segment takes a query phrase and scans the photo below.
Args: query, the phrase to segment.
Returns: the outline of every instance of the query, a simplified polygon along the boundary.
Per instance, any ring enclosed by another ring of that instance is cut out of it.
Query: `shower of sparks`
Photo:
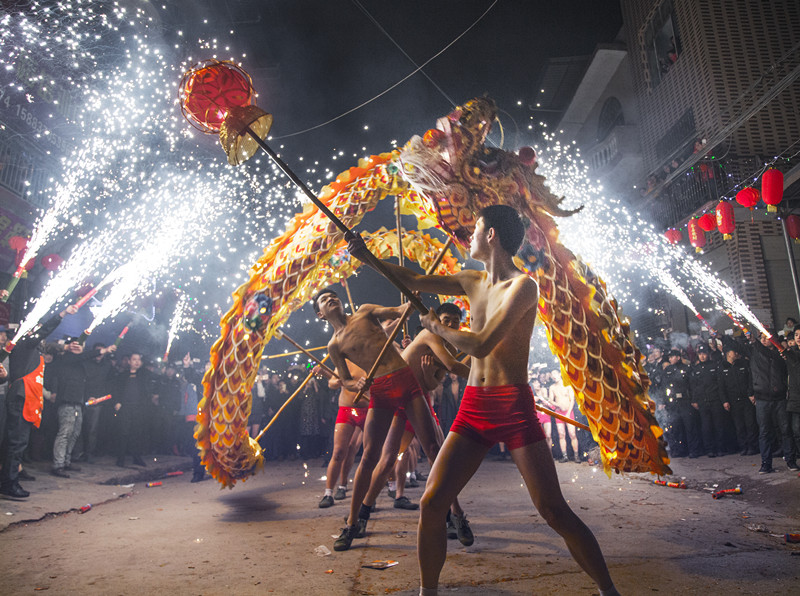
[[[661,284],[679,301],[697,316],[699,307],[706,312],[715,312],[726,309],[765,332],[764,326],[727,283],[705,265],[685,252],[680,246],[670,244],[651,222],[646,221],[639,213],[633,213],[617,199],[605,196],[602,187],[590,180],[587,166],[574,142],[561,143],[555,135],[546,135],[544,147],[534,146],[541,158],[539,172],[546,176],[551,189],[555,194],[566,197],[565,206],[570,209],[584,204],[584,209],[578,214],[558,220],[562,241],[585,260],[607,283],[610,293],[616,297],[620,305],[631,306],[637,310],[642,306],[637,298],[643,288]]]
[[[665,270],[656,270],[654,273],[661,284],[667,289],[688,309],[695,315],[698,317],[699,313],[684,290],[680,287],[674,278]]]
[[[109,243],[111,234],[107,231],[100,234],[92,240],[79,246],[48,282],[32,309],[21,322],[15,337],[21,338],[35,327],[49,312],[53,306],[63,300],[77,284],[91,274],[98,261],[106,251]]]
[[[179,331],[186,325],[186,321],[190,311],[191,306],[189,298],[186,294],[181,294],[176,305],[168,333],[167,344],[163,360],[167,359],[173,342]]]
[[[96,313],[93,328],[124,308],[149,285],[161,288],[171,284],[196,293],[201,301],[195,302],[205,335],[209,314],[220,315],[223,309],[204,288],[219,288],[228,292],[243,281],[248,268],[262,248],[300,207],[276,167],[268,160],[253,158],[246,169],[227,166],[220,148],[210,139],[198,135],[182,120],[176,99],[181,73],[197,60],[177,53],[192,45],[171,46],[145,9],[122,7],[113,2],[75,0],[46,6],[38,2],[17,3],[18,9],[8,8],[0,20],[0,74],[1,100],[23,104],[38,101],[40,111],[50,110],[54,129],[37,120],[37,137],[53,142],[52,154],[60,156],[60,171],[43,191],[48,206],[36,222],[24,258],[34,258],[53,240],[96,247],[95,237],[105,237],[104,251],[92,252],[94,263],[80,259],[80,272],[73,264],[38,299],[25,327],[30,328],[65,296],[71,283],[82,283],[86,274],[113,271],[114,286]],[[235,56],[216,56],[223,39],[198,41],[192,51],[238,62]],[[320,177],[317,166],[305,173]]]

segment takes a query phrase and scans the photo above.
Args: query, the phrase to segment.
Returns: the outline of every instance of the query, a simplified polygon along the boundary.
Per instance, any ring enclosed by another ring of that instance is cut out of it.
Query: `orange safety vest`
[[[43,398],[43,383],[44,359],[40,354],[40,361],[38,367],[22,378],[25,393],[23,411],[23,418],[31,423],[38,429],[42,420]]]

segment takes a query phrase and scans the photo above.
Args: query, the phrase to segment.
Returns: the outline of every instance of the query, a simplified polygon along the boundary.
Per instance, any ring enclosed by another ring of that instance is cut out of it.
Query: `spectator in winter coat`
[[[8,390],[6,398],[6,436],[1,457],[3,466],[0,475],[0,493],[13,499],[23,499],[29,497],[29,493],[19,485],[19,472],[23,454],[28,445],[32,425],[40,425],[43,402],[43,382],[44,361],[39,349],[42,340],[56,329],[66,314],[75,314],[78,309],[73,305],[43,323],[36,331],[19,338],[8,359]]]
[[[788,373],[785,361],[770,340],[770,336],[762,333],[758,341],[742,344],[741,348],[749,355],[751,374],[750,401],[755,404],[759,431],[759,447],[762,463],[759,473],[764,474],[774,472],[772,464],[776,434],[778,438],[782,438],[784,457],[788,457],[787,464],[792,463],[793,446],[789,434],[788,419],[786,414]]]

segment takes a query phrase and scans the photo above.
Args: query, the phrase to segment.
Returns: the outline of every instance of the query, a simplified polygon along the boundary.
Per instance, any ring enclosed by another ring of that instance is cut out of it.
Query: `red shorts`
[[[398,370],[375,379],[369,388],[370,394],[369,408],[386,409],[394,411],[403,408],[415,398],[424,395],[410,367],[407,366]]]
[[[545,439],[545,435],[539,422],[535,408],[532,390],[527,384],[490,387],[467,386],[460,404],[458,414],[449,430],[489,447],[502,441],[510,451]]]
[[[366,408],[344,407],[339,407],[336,420],[336,424],[345,423],[363,430],[366,416]]]
[[[551,415],[545,413],[538,410],[536,411],[538,420],[541,424],[547,424],[551,423]]]
[[[414,429],[407,417],[405,413],[405,407],[395,412],[395,417],[398,417],[405,421],[405,432],[415,433]],[[435,411],[434,410],[427,397],[422,394],[428,404],[429,408],[434,420],[437,425],[442,426]]]

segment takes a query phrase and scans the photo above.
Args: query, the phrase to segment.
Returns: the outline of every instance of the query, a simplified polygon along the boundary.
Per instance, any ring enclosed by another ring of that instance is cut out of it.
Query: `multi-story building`
[[[791,209],[800,203],[800,110],[800,3],[786,0],[765,3],[741,0],[622,0],[623,26],[615,74],[604,76],[614,49],[599,46],[558,127],[576,138],[594,174],[609,188],[630,199],[637,209],[650,213],[659,227],[683,226],[690,217],[714,208],[720,198],[732,198],[743,185],[761,186],[758,178],[768,163],[784,171],[786,183],[784,203]],[[789,259],[780,227],[773,216],[736,209],[737,229],[734,240],[725,242],[713,231],[702,259],[725,279],[766,325],[782,323],[786,316],[798,316],[798,305],[789,270]],[[672,316],[677,327],[683,327],[679,317]],[[604,142],[600,133],[611,127]]]

